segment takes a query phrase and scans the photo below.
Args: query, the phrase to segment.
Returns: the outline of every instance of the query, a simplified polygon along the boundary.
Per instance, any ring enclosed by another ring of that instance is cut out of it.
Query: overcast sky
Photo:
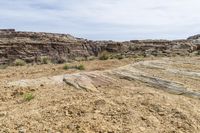
[[[89,39],[97,40],[101,39],[106,40],[120,40],[143,39],[176,39],[185,38],[191,35],[200,33],[200,0],[0,0],[0,28],[14,28],[21,31],[39,31],[63,33],[68,33],[77,37],[81,37]]]

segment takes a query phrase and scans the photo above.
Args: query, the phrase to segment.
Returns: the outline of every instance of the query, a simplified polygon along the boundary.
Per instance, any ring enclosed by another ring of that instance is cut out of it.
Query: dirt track
[[[64,83],[54,85],[42,84],[38,86],[27,87],[11,86],[6,85],[10,82],[17,81],[23,79],[35,79],[43,77],[50,77],[56,75],[78,73],[82,71],[76,70],[62,70],[63,65],[43,65],[41,66],[10,67],[4,70],[0,70],[0,81],[1,85],[0,94],[0,132],[56,132],[106,132],[110,133],[145,132],[176,132],[180,133],[187,132],[200,132],[200,103],[199,99],[185,96],[172,94],[159,89],[157,89],[146,83],[136,80],[129,80],[123,79],[117,80],[115,84],[111,84],[107,86],[98,86],[98,91],[87,91],[75,88]],[[153,76],[184,84],[189,89],[196,92],[200,92],[200,78],[198,77],[189,76],[170,72],[167,70],[182,69],[187,70],[199,73],[200,69],[200,57],[184,58],[182,57],[170,58],[171,62],[170,66],[165,70],[155,67],[162,67],[166,68],[166,66],[156,64],[156,66],[141,64],[137,65],[136,68]],[[101,71],[115,68],[127,65],[136,62],[135,59],[125,59],[121,60],[94,61],[84,62],[78,62],[74,64],[84,64],[86,71]],[[35,97],[30,101],[24,101],[23,95],[27,93],[32,93]],[[160,60],[167,61],[164,59],[158,59]],[[150,58],[144,60],[151,60]]]

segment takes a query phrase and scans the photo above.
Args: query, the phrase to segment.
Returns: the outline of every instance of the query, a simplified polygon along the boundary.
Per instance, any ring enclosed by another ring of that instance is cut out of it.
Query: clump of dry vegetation
[[[51,62],[49,58],[50,57],[44,56],[40,58],[40,62],[43,64],[49,64]]]
[[[98,58],[101,60],[108,60],[109,58],[109,56],[108,55],[104,53],[105,54],[103,54]]]
[[[107,51],[103,51],[99,56],[99,60],[108,60],[110,56],[110,55]]]
[[[64,71],[65,70],[71,69],[70,68],[66,63],[63,67]]]
[[[8,66],[9,65],[0,65],[0,69],[6,69]]]
[[[85,69],[84,65],[80,64],[82,65],[75,66],[76,69],[81,70],[85,70]]]
[[[198,50],[197,55],[200,55],[200,51],[199,52]]]
[[[67,64],[66,63],[63,67],[64,70],[73,69],[81,70],[85,70],[85,66],[81,64],[81,65],[70,66]]]
[[[27,63],[23,60],[21,59],[17,59],[14,61],[14,65],[17,66],[25,66],[26,64]]]
[[[23,96],[24,101],[30,101],[36,97],[31,93],[25,93]]]

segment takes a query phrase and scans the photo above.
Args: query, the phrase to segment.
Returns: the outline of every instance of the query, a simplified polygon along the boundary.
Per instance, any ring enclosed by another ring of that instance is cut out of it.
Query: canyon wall
[[[165,40],[133,40],[124,42],[106,41],[93,41],[85,39],[80,38],[76,38],[68,34],[61,34],[47,33],[39,32],[41,33],[33,32],[24,32],[16,31],[13,29],[5,29],[0,31],[0,64],[7,64],[11,63],[17,59],[22,59],[28,63],[37,62],[39,58],[43,57],[47,57],[56,63],[62,62],[62,60],[75,60],[79,58],[87,59],[92,56],[92,57],[96,57],[100,54],[105,51],[115,54],[120,54],[124,56],[172,56],[179,55],[184,56],[189,54],[195,51],[200,50],[198,38],[199,40],[200,36],[194,36],[184,40],[175,40],[171,41]]]

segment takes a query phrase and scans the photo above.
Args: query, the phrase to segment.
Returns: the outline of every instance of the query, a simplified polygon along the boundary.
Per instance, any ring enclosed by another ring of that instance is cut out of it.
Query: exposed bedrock
[[[133,40],[124,42],[104,41],[93,41],[74,37],[68,34],[39,33],[33,32],[19,32],[12,29],[6,29],[4,30],[0,30],[0,64],[4,64],[11,63],[17,59],[22,59],[29,63],[33,62],[37,62],[38,59],[43,56],[47,56],[52,60],[58,62],[61,60],[74,60],[79,58],[86,59],[91,56],[98,56],[101,52],[105,51],[116,54],[121,54],[125,56],[148,56],[152,55],[157,56],[162,56],[187,55],[195,51],[199,50],[198,37],[191,37],[186,40],[176,40],[172,41],[164,40]]]
[[[44,77],[36,79],[27,79],[15,81],[8,82],[8,86],[27,87],[38,87],[41,85],[49,86],[47,85],[64,85],[66,84],[76,89],[95,92],[99,92],[103,88],[108,88],[112,86],[130,86],[136,81],[141,82],[145,87],[145,85],[176,95],[182,95],[188,97],[200,99],[200,94],[199,89],[195,88],[187,79],[191,77],[192,80],[196,81],[196,84],[198,84],[200,79],[199,75],[199,71],[189,71],[186,69],[173,67],[176,63],[170,60],[166,60],[162,59],[163,60],[143,61],[116,68],[108,70],[98,71],[82,72],[63,75],[59,75],[51,77]],[[156,72],[160,73],[160,75],[156,75],[153,71],[153,69],[156,69]],[[182,63],[179,63],[180,66],[187,62],[183,61]],[[172,76],[177,79],[171,79]],[[175,73],[171,70],[178,71]],[[123,81],[131,81],[128,83]],[[146,69],[144,70],[141,69]]]

